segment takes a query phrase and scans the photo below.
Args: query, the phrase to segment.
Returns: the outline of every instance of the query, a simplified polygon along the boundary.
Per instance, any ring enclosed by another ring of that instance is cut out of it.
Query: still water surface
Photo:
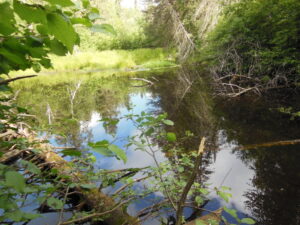
[[[179,137],[183,136],[187,129],[195,134],[194,139],[184,144],[187,151],[192,151],[198,148],[200,137],[207,136],[209,143],[202,166],[205,170],[205,179],[207,183],[211,183],[211,187],[227,186],[232,188],[232,199],[226,203],[214,195],[210,196],[212,200],[206,205],[208,209],[214,210],[223,205],[236,208],[241,216],[247,215],[256,219],[261,225],[300,225],[300,145],[295,145],[248,148],[246,146],[278,141],[299,139],[300,133],[300,120],[290,120],[290,116],[278,112],[277,108],[291,106],[300,108],[296,96],[279,101],[275,99],[254,97],[231,100],[214,96],[210,89],[209,82],[195,70],[181,68],[163,72],[141,72],[130,75],[136,77],[146,77],[154,81],[154,86],[136,87],[137,83],[125,76],[104,78],[97,74],[78,75],[58,76],[37,79],[17,84],[15,89],[20,89],[18,103],[28,108],[30,113],[37,115],[40,126],[51,127],[52,132],[59,135],[49,135],[50,142],[56,146],[73,146],[84,149],[89,141],[109,140],[122,147],[126,142],[124,138],[134,134],[136,130],[132,122],[122,119],[117,126],[103,127],[102,118],[117,118],[132,113],[138,114],[143,111],[150,112],[154,114],[168,112],[169,118],[176,123],[171,129]],[[153,159],[143,152],[129,150],[127,152],[128,160],[126,164],[113,158],[107,158],[97,154],[97,168],[114,169],[130,167],[142,167],[154,165]],[[133,214],[148,205],[146,201],[129,206],[129,211]],[[36,221],[30,224],[55,224],[57,218],[52,215],[45,219]],[[160,161],[168,159],[166,153],[160,152],[158,156]],[[159,224],[157,220],[149,220],[144,224],[151,225]],[[187,215],[192,212],[186,211]]]

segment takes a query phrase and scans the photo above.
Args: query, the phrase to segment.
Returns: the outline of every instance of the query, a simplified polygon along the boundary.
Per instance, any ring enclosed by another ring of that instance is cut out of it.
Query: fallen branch
[[[151,85],[155,84],[151,81],[143,78],[129,78],[132,80],[137,80],[145,82],[150,84]]]
[[[0,85],[6,85],[11,82],[16,80],[28,78],[35,77],[38,75],[25,75],[27,76],[22,76],[8,79],[4,80],[2,80],[0,81]]]

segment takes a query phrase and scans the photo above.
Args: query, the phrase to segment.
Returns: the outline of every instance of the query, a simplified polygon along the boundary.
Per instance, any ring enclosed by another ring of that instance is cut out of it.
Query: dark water
[[[215,195],[210,196],[212,200],[208,203],[207,208],[213,210],[217,209],[221,204],[237,209],[241,217],[248,215],[256,220],[257,224],[268,225],[296,225],[300,223],[300,145],[294,145],[248,148],[244,146],[280,141],[300,139],[300,119],[291,120],[289,115],[278,112],[277,108],[292,106],[300,111],[300,105],[296,95],[287,97],[277,96],[261,98],[251,97],[232,100],[216,97],[211,93],[209,82],[195,70],[190,70],[182,68],[166,72],[143,72],[132,75],[136,77],[153,77],[157,80],[153,86],[134,88],[135,82],[126,77],[101,78],[98,74],[79,76],[69,75],[68,79],[53,77],[53,83],[48,80],[52,78],[34,80],[17,84],[15,89],[20,89],[19,104],[28,107],[30,113],[37,115],[40,127],[50,128],[52,132],[59,135],[48,135],[52,144],[58,146],[74,146],[80,148],[86,148],[89,141],[98,141],[103,139],[112,140],[116,139],[115,144],[122,146],[127,143],[121,138],[135,134],[136,130],[132,123],[122,119],[118,125],[104,128],[100,118],[116,118],[131,113],[138,113],[145,111],[153,113],[167,112],[170,119],[176,123],[171,129],[179,137],[183,136],[187,129],[195,134],[194,138],[183,144],[188,151],[193,151],[198,148],[200,138],[204,136],[208,137],[208,145],[202,167],[206,170],[204,180],[213,187],[222,185],[231,187],[233,196],[228,204],[221,200]],[[127,153],[128,159],[127,165],[112,158],[106,158],[96,153],[98,168],[115,169],[130,167],[143,167],[154,164],[153,160],[144,153],[128,149]],[[133,214],[147,205],[146,201],[129,206],[129,211]],[[55,224],[55,216],[51,215],[46,219],[30,224]],[[158,156],[160,161],[168,159],[168,154],[160,152]],[[155,220],[149,220],[145,224],[160,224]],[[192,212],[186,211],[187,215]]]

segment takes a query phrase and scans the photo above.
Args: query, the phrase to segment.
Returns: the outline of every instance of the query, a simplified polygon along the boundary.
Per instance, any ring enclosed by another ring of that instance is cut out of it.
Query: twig
[[[171,205],[176,212],[176,207],[173,200],[172,199],[167,189],[167,187],[164,181],[160,166],[155,154],[155,150],[151,147],[151,144],[148,137],[146,135],[146,140],[149,148],[151,152],[152,153],[145,151],[151,156],[152,156],[156,166],[158,168],[158,172],[160,181],[161,182],[165,193],[164,193],[167,197],[171,204]]]
[[[139,211],[137,215],[138,218],[143,217],[158,210],[165,204],[169,201],[167,200],[168,199],[164,200],[158,203],[145,208]]]
[[[105,215],[106,215],[114,211],[123,205],[129,202],[130,201],[132,200],[130,199],[127,200],[116,205],[116,206],[109,210],[104,212],[98,213],[94,213],[87,216],[81,218],[75,219],[60,223],[57,225],[67,225],[75,223],[81,222],[82,225],[84,222],[89,220],[95,217],[99,217]]]
[[[232,169],[232,167],[231,167],[228,172],[227,172],[225,176],[220,184],[219,189],[221,187],[227,178],[230,173]]]
[[[146,179],[150,177],[151,176],[148,176],[144,177],[133,180],[134,181],[124,185],[114,192],[113,195],[117,195],[118,194],[128,187],[129,186],[134,183],[139,182]]]
[[[111,170],[101,171],[101,173],[106,174],[115,173],[129,171],[138,171],[149,168],[149,166],[145,167],[139,168],[128,168],[115,170]]]
[[[64,197],[63,204],[64,205],[65,205],[67,198],[69,190],[69,186],[68,186]],[[59,221],[62,221],[63,219],[64,207],[62,207],[60,213],[59,217]]]
[[[183,190],[182,194],[177,207],[176,218],[176,225],[181,225],[182,223],[182,218],[184,206],[188,193],[190,190],[193,184],[198,172],[200,164],[202,160],[202,154],[204,150],[204,147],[206,138],[204,136],[201,140],[194,168],[190,177],[186,185]]]
[[[143,81],[152,85],[155,84],[151,81],[143,78],[129,78],[132,80],[136,80]]]

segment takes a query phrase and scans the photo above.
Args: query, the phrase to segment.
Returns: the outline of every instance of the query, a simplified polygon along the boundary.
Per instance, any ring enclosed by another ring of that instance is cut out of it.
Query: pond
[[[300,127],[300,120],[291,120],[290,116],[279,112],[277,108],[300,105],[295,94],[287,99],[280,97],[271,99],[254,97],[243,97],[239,99],[229,99],[218,97],[211,91],[210,80],[196,69],[174,68],[167,71],[159,71],[129,72],[125,75],[116,73],[106,78],[101,74],[94,73],[88,74],[47,75],[39,78],[20,82],[14,86],[14,90],[20,90],[18,97],[18,104],[27,108],[31,114],[37,115],[38,127],[48,130],[40,132],[41,136],[47,136],[53,146],[73,146],[80,149],[86,149],[89,141],[113,140],[116,145],[123,147],[126,142],[126,137],[135,134],[136,129],[133,123],[122,118],[117,125],[104,127],[100,119],[105,118],[118,118],[131,113],[139,114],[144,111],[156,114],[166,112],[170,120],[174,121],[175,125],[169,129],[179,137],[183,136],[187,130],[195,134],[191,141],[183,143],[186,151],[194,151],[198,148],[201,137],[208,137],[208,142],[202,165],[204,169],[203,180],[212,187],[227,186],[232,188],[231,192],[233,196],[228,204],[215,195],[210,196],[212,200],[206,205],[207,209],[214,210],[223,205],[237,209],[241,217],[248,215],[256,219],[257,224],[270,225],[295,225],[300,223],[300,144],[272,145],[262,145],[266,143],[271,143],[281,141],[299,139]],[[116,169],[132,167],[143,167],[154,164],[153,159],[143,152],[129,150],[127,152],[128,161],[126,164],[114,158],[108,158],[96,153],[97,168]],[[144,86],[129,77],[145,77],[152,80],[154,84],[150,86]],[[129,211],[133,214],[147,205],[146,201],[129,206]],[[55,224],[55,217],[51,216],[41,221],[37,221],[29,224]],[[172,154],[161,152],[157,156],[161,161],[171,158]],[[160,223],[155,219],[144,222],[148,225],[155,225]],[[186,214],[192,213],[186,210]]]

